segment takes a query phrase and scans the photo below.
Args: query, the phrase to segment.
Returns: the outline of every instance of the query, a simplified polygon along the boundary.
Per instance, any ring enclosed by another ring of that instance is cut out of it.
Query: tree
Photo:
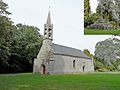
[[[88,17],[90,13],[90,1],[88,0],[84,0],[84,17]]]
[[[115,2],[115,8],[117,16],[116,14],[117,23],[119,24],[120,27],[120,0],[114,0]]]
[[[42,44],[42,37],[39,32],[39,29],[37,27],[25,25],[19,24],[17,24],[16,27],[17,28],[14,32],[13,38],[13,42],[11,44],[12,48],[11,46],[11,54],[9,62],[9,68],[10,72],[25,72],[32,71],[33,63],[34,58],[38,56],[37,55],[39,51]]]
[[[90,17],[85,17],[84,20],[84,26],[86,27],[92,24],[97,21],[100,16],[100,14],[98,13],[93,13],[88,16]]]
[[[0,1],[0,73],[6,73],[21,72],[25,72],[32,71],[33,61],[36,56],[37,58],[37,55],[39,51],[42,44],[42,35],[38,32],[40,31],[37,27],[31,26],[26,25],[18,24],[15,26],[9,17],[7,16],[11,13],[7,11],[8,7],[8,5],[1,0]]]
[[[84,49],[84,51],[83,51],[88,57],[93,58],[93,56],[88,49]]]
[[[116,17],[118,17],[116,13],[115,5],[113,0],[97,0],[99,1],[96,11],[98,13],[100,13],[103,18],[109,21],[115,20],[119,19]]]
[[[6,10],[8,5],[6,4],[1,0],[0,1],[0,72],[6,72],[7,70],[6,69],[9,65],[8,61],[9,59],[10,53],[10,49],[11,37],[13,32],[14,26],[10,18],[6,17],[6,15],[11,14],[7,11]]]
[[[120,64],[118,63],[120,60],[119,61],[120,53],[120,40],[116,38],[111,39],[110,37],[109,39],[107,39],[103,41],[98,42],[95,47],[95,56],[97,59],[98,60],[105,65],[108,69],[113,70],[119,70],[115,67],[118,67]]]
[[[4,3],[3,0],[0,0],[0,16],[3,15],[7,15],[11,14],[11,13],[7,11],[8,7],[8,4]]]

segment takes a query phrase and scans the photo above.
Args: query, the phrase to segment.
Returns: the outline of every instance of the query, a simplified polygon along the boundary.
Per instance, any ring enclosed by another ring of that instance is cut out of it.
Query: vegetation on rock
[[[96,9],[96,13],[90,13],[89,14],[87,18],[85,13],[84,16],[84,27],[87,28],[92,29],[90,32],[94,31],[92,32],[96,31],[97,34],[97,30],[112,30],[117,29],[117,30],[113,32],[117,32],[118,28],[119,30],[120,24],[120,1],[118,0],[98,0],[98,5]],[[102,23],[98,22],[100,19],[103,21]],[[89,32],[87,33],[86,31],[85,34],[88,34]],[[98,17],[97,14],[100,15]],[[95,17],[94,14],[95,16],[95,14],[97,15]],[[86,10],[86,8],[83,9]],[[120,33],[119,31],[118,35]],[[114,35],[114,34],[115,33],[111,34]],[[97,19],[96,18],[96,17],[97,16]],[[104,19],[101,19],[102,18]]]

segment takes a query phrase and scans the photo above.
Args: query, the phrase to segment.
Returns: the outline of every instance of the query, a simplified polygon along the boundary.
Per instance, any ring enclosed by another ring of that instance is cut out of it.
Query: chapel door
[[[43,74],[45,74],[46,69],[45,65],[42,65],[43,69]]]

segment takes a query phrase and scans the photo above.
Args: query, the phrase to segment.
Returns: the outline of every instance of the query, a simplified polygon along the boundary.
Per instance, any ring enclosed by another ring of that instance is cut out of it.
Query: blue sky
[[[29,25],[38,26],[36,27],[40,28],[40,33],[43,34],[44,27],[43,26],[46,21],[49,9],[49,5],[50,5],[51,17],[52,22],[54,26],[54,35],[53,37],[54,41],[53,41],[54,43],[63,45],[75,48],[82,49],[80,50],[89,49],[93,54],[94,52],[95,44],[99,41],[106,39],[113,36],[92,35],[88,36],[84,35],[84,29],[83,25],[84,21],[83,16],[84,7],[83,0],[4,0],[9,6],[9,10],[12,14],[10,16],[15,24],[17,23],[21,23]],[[96,6],[92,5],[92,9],[93,8]],[[91,2],[94,2],[94,0],[91,0]]]

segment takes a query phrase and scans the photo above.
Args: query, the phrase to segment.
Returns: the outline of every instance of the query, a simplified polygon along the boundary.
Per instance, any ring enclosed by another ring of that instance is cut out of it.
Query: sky
[[[3,0],[9,5],[9,9],[8,10],[13,14],[9,16],[15,24],[19,23],[36,26],[40,29],[40,33],[43,34],[44,27],[44,23],[45,23],[47,19],[48,12],[50,9],[51,14],[51,19],[54,26],[53,33],[53,43],[54,43],[58,44],[75,48],[80,49],[83,51],[85,49],[89,49],[92,54],[94,54],[95,46],[98,41],[100,41],[104,40],[108,38],[113,38],[113,36],[101,35],[84,35],[84,14],[84,1],[82,0]],[[91,0],[92,8],[93,12],[95,9],[95,7],[96,5],[94,0]],[[50,5],[50,8],[49,7]]]
[[[90,4],[92,12],[96,13],[94,12],[96,12],[96,8],[98,4],[98,1],[96,0],[90,0]]]

